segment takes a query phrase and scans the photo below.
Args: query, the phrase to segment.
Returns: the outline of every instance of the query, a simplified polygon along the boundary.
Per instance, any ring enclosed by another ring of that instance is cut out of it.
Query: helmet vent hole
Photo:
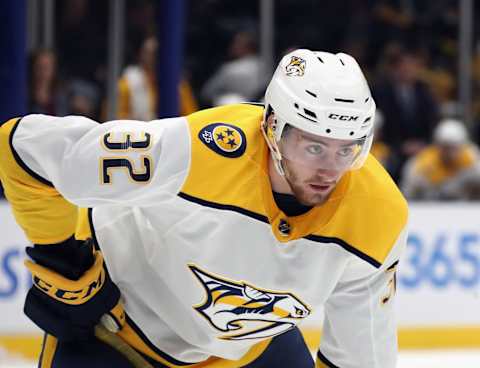
[[[322,59],[321,58],[317,56],[318,60],[322,63],[324,63]]]
[[[331,133],[331,129],[326,129],[326,133]]]
[[[337,102],[352,103],[356,102],[355,101],[351,99],[347,99],[335,98],[334,100]]]
[[[311,117],[316,119],[317,117],[316,113],[310,110],[306,109],[304,109],[305,114]]]
[[[367,97],[364,102],[367,103],[369,101],[370,97]]]
[[[294,107],[297,109],[299,109],[299,105],[296,103],[294,103]]]
[[[354,135],[354,132],[352,131],[348,134],[350,134],[350,136]]]
[[[308,90],[306,90],[304,91],[315,98],[317,98],[317,94],[314,93]]]
[[[342,59],[339,59],[342,65],[345,66],[345,64]]]
[[[297,112],[297,116],[298,115],[303,118],[314,123],[318,123],[318,121],[308,117],[302,114]]]

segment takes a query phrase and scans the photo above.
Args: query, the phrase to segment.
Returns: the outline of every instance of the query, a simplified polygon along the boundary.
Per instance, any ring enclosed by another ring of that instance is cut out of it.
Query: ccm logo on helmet
[[[358,116],[342,115],[331,113],[328,116],[328,118],[335,120],[348,121],[358,121],[356,120],[360,117]]]

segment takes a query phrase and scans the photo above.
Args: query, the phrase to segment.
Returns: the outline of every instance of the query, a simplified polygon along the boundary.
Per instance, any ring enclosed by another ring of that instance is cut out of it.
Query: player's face
[[[461,153],[462,147],[461,145],[455,144],[441,144],[439,145],[440,153],[440,157],[443,163],[447,166],[449,166],[454,165],[458,158]]]
[[[284,159],[285,178],[290,186],[293,193],[300,203],[310,206],[315,206],[324,203],[344,173],[336,170],[313,170],[308,167],[299,165],[288,160]]]
[[[293,193],[300,202],[306,205],[313,206],[323,204],[334,189],[344,173],[350,168],[361,147],[357,141],[334,139],[316,136],[297,129],[291,128],[282,139],[281,150],[283,158],[282,162],[285,172],[285,178],[290,186]]]

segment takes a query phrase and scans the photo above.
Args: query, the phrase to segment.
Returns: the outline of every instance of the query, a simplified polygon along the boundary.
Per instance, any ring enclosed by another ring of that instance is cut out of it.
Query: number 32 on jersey
[[[149,182],[151,177],[153,165],[153,160],[149,155],[143,154],[139,155],[140,163],[136,162],[130,157],[129,153],[148,151],[152,144],[151,135],[145,132],[122,132],[121,137],[116,140],[111,132],[104,134],[101,140],[101,144],[104,150],[109,152],[110,156],[104,156],[100,158],[100,180],[101,184],[112,184],[112,170],[123,170],[130,180],[135,183],[145,184]],[[138,139],[133,138],[136,133]]]

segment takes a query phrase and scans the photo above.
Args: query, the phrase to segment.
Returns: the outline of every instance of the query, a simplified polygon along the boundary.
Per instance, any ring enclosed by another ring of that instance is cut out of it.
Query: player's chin
[[[304,204],[311,206],[315,206],[323,204],[326,201],[333,190],[333,186],[319,186],[307,184],[306,188],[303,192],[303,200]]]

